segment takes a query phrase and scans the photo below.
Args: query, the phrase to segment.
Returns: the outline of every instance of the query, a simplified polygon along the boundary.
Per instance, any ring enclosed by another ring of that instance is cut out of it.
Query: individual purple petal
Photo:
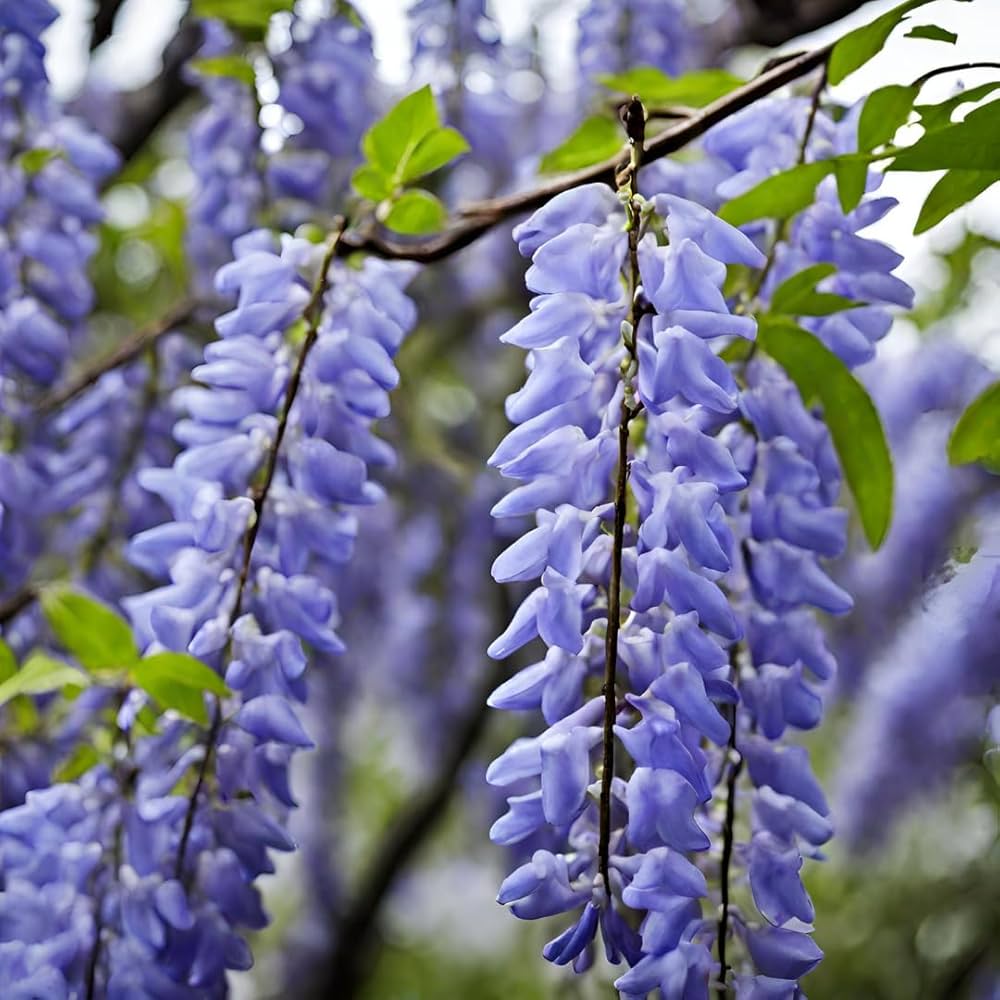
[[[235,720],[239,726],[249,732],[261,741],[275,741],[293,746],[308,748],[315,745],[306,733],[291,705],[283,698],[278,695],[263,695],[245,703],[238,712]]]

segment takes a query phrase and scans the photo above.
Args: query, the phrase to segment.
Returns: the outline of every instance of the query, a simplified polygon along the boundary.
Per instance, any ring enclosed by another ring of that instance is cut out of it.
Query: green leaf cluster
[[[40,694],[71,688],[83,688],[97,681],[104,683],[129,683],[143,690],[163,709],[171,709],[203,726],[209,723],[204,694],[222,697],[230,692],[216,671],[189,654],[166,651],[142,657],[136,646],[129,624],[111,608],[66,586],[43,589],[40,599],[46,621],[59,642],[80,666],[74,666],[42,652],[31,653],[18,671],[10,648],[0,641],[0,705],[19,695]]]
[[[814,199],[817,184],[832,173],[836,178],[841,206],[846,213],[856,207],[864,193],[869,163],[882,159],[890,160],[886,169],[923,172],[946,170],[930,191],[918,215],[914,234],[925,232],[1000,180],[1000,101],[991,102],[970,112],[962,122],[952,123],[950,118],[956,107],[987,95],[1000,86],[997,80],[936,105],[914,105],[920,87],[892,85],[876,90],[869,96],[859,120],[858,141],[860,152],[797,165],[771,176],[724,205],[719,214],[733,225],[742,225],[759,218],[786,219],[805,209]],[[889,145],[899,127],[906,123],[913,110],[919,114],[926,133],[909,147],[897,148]],[[872,152],[885,146],[884,152]]]
[[[29,655],[22,666],[0,684],[0,705],[4,705],[16,696],[45,694],[65,688],[82,688],[90,685],[90,679],[85,673],[59,660],[44,653],[35,651]]]
[[[539,164],[539,172],[549,174],[573,171],[585,168],[610,158],[622,151],[625,141],[621,125],[611,118],[606,116],[592,116],[585,119],[563,143],[543,155]]]
[[[460,132],[442,124],[430,86],[425,86],[400,101],[365,133],[361,143],[365,161],[352,176],[353,189],[362,197],[377,203],[377,218],[389,228],[402,234],[419,235],[440,230],[446,221],[447,212],[443,204],[430,192],[420,188],[406,188],[409,184],[443,167],[468,150],[470,146]]]
[[[16,158],[16,162],[29,177],[37,174],[49,163],[63,155],[61,150],[47,147],[35,147],[22,153]]]

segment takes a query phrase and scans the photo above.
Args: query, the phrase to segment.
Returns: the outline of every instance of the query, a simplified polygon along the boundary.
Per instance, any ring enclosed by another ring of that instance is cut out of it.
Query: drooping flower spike
[[[549,844],[506,880],[498,897],[523,918],[573,911],[577,920],[544,951],[556,963],[587,967],[598,925],[610,960],[633,966],[616,983],[623,995],[706,996],[710,980],[731,975],[741,997],[769,989],[793,995],[796,983],[822,956],[807,934],[814,912],[798,875],[804,859],[831,836],[827,805],[801,748],[780,745],[789,728],[810,729],[820,721],[821,699],[808,677],[828,681],[835,667],[809,607],[842,615],[853,603],[822,566],[845,545],[846,513],[835,507],[841,477],[828,432],[776,365],[759,356],[740,368],[724,361],[718,350],[735,338],[754,338],[753,318],[731,311],[722,290],[729,263],[760,270],[766,261],[759,247],[698,203],[667,193],[645,200],[592,185],[557,197],[514,232],[522,253],[533,257],[526,278],[533,310],[501,339],[529,350],[526,385],[508,400],[507,415],[516,424],[490,461],[517,484],[493,511],[499,517],[535,515],[537,524],[497,559],[493,575],[500,581],[540,579],[489,652],[502,657],[539,636],[549,649],[544,658],[497,689],[490,704],[509,710],[541,709],[548,728],[536,738],[519,740],[488,770],[488,780],[510,790],[509,809],[490,834],[501,844],[520,843],[549,828]],[[621,567],[617,654],[625,670],[609,693],[606,643],[617,559]],[[750,843],[734,843],[733,814],[740,778],[754,787]],[[746,868],[757,915],[744,913],[729,899],[737,868]],[[614,479],[626,460],[627,515],[616,552]],[[601,809],[600,792],[609,736],[615,740],[609,810]],[[613,704],[613,732],[602,725],[601,675]],[[643,234],[629,255],[628,217],[642,219]],[[621,422],[635,421],[628,452],[619,458]],[[698,900],[721,898],[723,917],[717,924]],[[611,843],[606,879],[599,844]]]

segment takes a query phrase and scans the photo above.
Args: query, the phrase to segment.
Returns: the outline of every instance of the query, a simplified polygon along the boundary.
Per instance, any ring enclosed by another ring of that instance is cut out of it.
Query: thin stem
[[[630,384],[638,364],[636,344],[637,327],[641,316],[638,250],[641,223],[638,178],[644,147],[645,112],[639,99],[634,97],[623,107],[621,116],[627,132],[630,149],[629,162],[620,175],[620,183],[628,188],[629,198],[627,203],[630,288],[629,333],[626,338],[628,357],[623,363],[622,375],[625,382],[618,433],[618,454],[614,506],[613,544],[609,585],[603,690],[604,703],[601,787],[599,801],[599,869],[606,893],[610,894],[609,864],[611,829],[611,796],[614,771],[614,728],[617,711],[616,680],[619,636],[621,625],[621,595],[622,561],[627,505],[629,426],[637,411],[632,404]]]
[[[32,603],[38,595],[38,589],[32,585],[26,585],[2,603],[0,603],[0,625],[4,625]]]
[[[102,936],[104,928],[103,911],[107,893],[106,885],[96,897],[96,908],[94,938],[94,944],[87,967],[86,982],[86,1000],[94,1000],[97,996],[97,973],[99,968],[102,949]],[[131,799],[138,773],[132,761],[133,748],[130,728],[122,732],[121,747],[123,751],[119,759],[115,774],[119,777],[123,800]],[[113,850],[113,865],[116,876],[121,867],[123,858],[123,829],[120,813],[115,824]],[[121,711],[128,694],[127,689],[121,692],[116,713]]]
[[[199,303],[189,299],[176,304],[162,317],[151,324],[136,331],[105,357],[97,359],[86,366],[74,377],[42,398],[35,409],[37,415],[44,416],[61,407],[99,380],[105,374],[134,360],[166,334],[191,319]]]
[[[326,249],[311,296],[303,312],[307,330],[286,390],[274,437],[268,452],[262,481],[252,492],[254,511],[244,535],[242,557],[235,595],[228,622],[230,629],[240,615],[251,569],[254,547],[259,531],[264,509],[276,472],[282,446],[300,386],[305,366],[312,349],[318,340],[323,298],[328,286],[328,274],[345,229],[345,220],[338,220],[337,227]],[[175,878],[181,878],[199,798],[207,777],[223,722],[222,701],[215,696],[211,723],[204,744],[204,751],[186,813],[175,864]]]
[[[627,498],[629,424],[631,418],[627,403],[623,402],[622,418],[619,427],[619,447],[611,573],[608,594],[608,619],[605,649],[605,666],[603,686],[604,703],[602,772],[599,805],[599,870],[603,878],[605,890],[610,896],[609,864],[611,827],[611,796],[614,768],[614,727],[617,709],[616,682],[618,637],[620,630],[620,603],[622,556]]]
[[[938,67],[923,74],[914,80],[911,86],[920,88],[930,80],[941,75],[978,69],[1000,69],[1000,62],[984,61],[975,61]]]
[[[726,950],[730,908],[730,872],[734,841],[736,790],[738,781],[743,765],[743,759],[736,747],[737,715],[734,705],[729,718],[731,730],[726,753],[726,760],[729,765],[729,771],[726,782],[727,791],[725,820],[723,830],[723,846],[720,867],[720,890],[721,904],[718,925],[717,943],[720,971],[720,981],[725,992],[728,972]]]
[[[799,144],[795,165],[800,166],[805,163],[808,150],[808,144],[813,132],[822,94],[827,84],[828,63],[824,62],[817,82],[812,92],[808,116]],[[778,247],[787,239],[790,219],[786,218],[780,221],[763,267],[760,271],[750,297],[752,301],[757,299],[775,263]]]

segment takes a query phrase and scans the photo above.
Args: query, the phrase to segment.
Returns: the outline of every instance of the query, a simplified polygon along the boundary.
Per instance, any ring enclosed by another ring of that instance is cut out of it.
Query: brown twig
[[[459,221],[445,232],[422,241],[403,241],[384,234],[372,227],[344,232],[335,246],[339,257],[361,252],[388,259],[399,259],[430,263],[446,258],[471,244],[501,222],[539,207],[558,194],[588,183],[613,184],[622,158],[618,155],[586,169],[567,174],[516,195],[468,204],[459,210]],[[648,163],[679,150],[720,122],[788,83],[825,64],[833,43],[780,61],[743,86],[655,136],[644,145],[642,161]],[[44,398],[39,406],[39,413],[46,413],[58,408],[108,371],[132,360],[160,336],[190,316],[197,304],[187,301],[151,327],[137,333],[113,353],[89,366],[73,380]]]
[[[914,80],[911,86],[920,88],[930,80],[938,76],[958,72],[962,72],[979,69],[1000,69],[1000,62],[982,61],[969,62],[938,67],[923,74]]]
[[[720,914],[718,924],[717,943],[720,971],[719,976],[723,991],[725,993],[728,968],[726,953],[729,918],[730,914],[730,878],[731,862],[735,836],[735,812],[737,783],[743,766],[743,759],[736,746],[737,735],[737,713],[735,707],[730,714],[731,733],[726,753],[726,761],[729,767],[726,783],[727,794],[725,820],[723,828],[723,843],[720,867]]]
[[[28,606],[36,599],[38,592],[36,586],[26,585],[0,604],[0,625],[4,625]]]
[[[38,416],[47,415],[61,407],[98,381],[103,375],[134,360],[166,334],[191,319],[198,305],[194,300],[185,300],[171,308],[165,315],[148,326],[138,330],[124,340],[120,345],[107,355],[88,364],[71,379],[42,397],[35,410]]]
[[[193,88],[186,78],[184,72],[185,66],[201,45],[202,37],[201,24],[187,15],[182,21],[177,33],[163,51],[162,70],[150,83],[134,91],[122,95],[116,126],[109,137],[121,154],[124,165],[129,163],[163,123],[193,92]],[[118,178],[114,175],[106,180],[104,186],[110,186]]]
[[[610,894],[609,862],[612,821],[612,790],[614,770],[614,728],[617,712],[616,679],[621,612],[622,561],[628,494],[630,423],[637,412],[630,397],[630,384],[637,371],[638,359],[636,347],[637,327],[641,316],[640,291],[641,280],[638,257],[641,223],[638,182],[644,147],[645,112],[637,97],[622,108],[621,116],[627,135],[630,154],[628,164],[619,174],[619,183],[627,195],[629,281],[630,285],[629,334],[625,336],[626,358],[623,362],[622,376],[625,382],[618,433],[618,447],[611,568],[608,589],[608,607],[605,643],[605,665],[603,683],[604,711],[602,731],[602,767],[599,800],[599,832],[598,865],[606,893]]]

